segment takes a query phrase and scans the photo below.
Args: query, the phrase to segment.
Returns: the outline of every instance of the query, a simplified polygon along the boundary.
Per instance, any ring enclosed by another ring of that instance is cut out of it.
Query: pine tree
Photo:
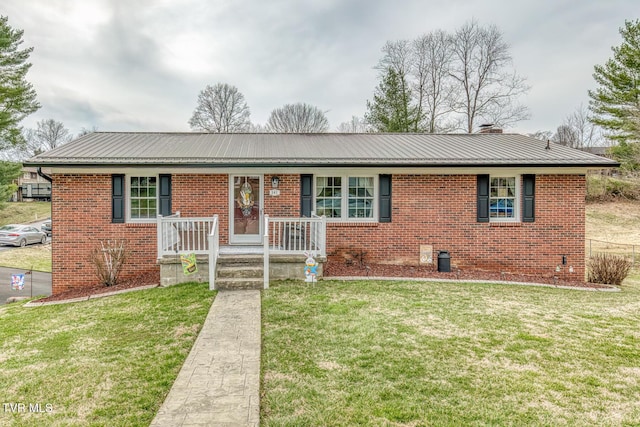
[[[640,20],[634,21],[625,21],[625,26],[619,30],[624,42],[620,46],[611,48],[614,56],[603,65],[595,65],[593,76],[599,86],[595,91],[589,91],[590,101],[590,109],[594,115],[591,120],[595,124],[600,126],[609,132],[608,137],[623,144],[640,142]]]
[[[14,182],[20,174],[23,166],[19,163],[0,161],[0,210],[4,207],[5,203],[17,189],[17,185]]]
[[[367,101],[367,112],[365,115],[366,122],[377,132],[415,132],[419,131],[418,127],[419,119],[418,110],[412,103],[411,93],[404,78],[391,68],[388,68],[382,80],[376,89],[374,95],[373,102]]]
[[[9,26],[7,17],[0,16],[0,148],[4,148],[8,145],[17,145],[23,141],[19,124],[27,116],[37,110],[40,106],[36,99],[36,93],[31,84],[26,81],[25,76],[32,65],[26,61],[34,48],[19,49],[23,34],[23,30],[15,30]]]

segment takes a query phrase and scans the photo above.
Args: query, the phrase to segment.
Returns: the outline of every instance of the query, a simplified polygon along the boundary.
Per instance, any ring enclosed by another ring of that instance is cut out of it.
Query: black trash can
[[[440,272],[449,272],[451,271],[450,264],[450,256],[448,251],[439,251],[438,256],[438,260],[437,271]]]

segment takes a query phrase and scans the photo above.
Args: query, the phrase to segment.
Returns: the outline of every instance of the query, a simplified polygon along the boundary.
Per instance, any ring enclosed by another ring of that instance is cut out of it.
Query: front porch
[[[209,282],[210,289],[229,288],[268,288],[270,279],[305,279],[305,262],[308,258],[307,254],[313,254],[317,263],[315,280],[322,278],[323,265],[326,260],[326,218],[313,215],[309,218],[274,218],[264,215],[263,226],[262,245],[231,245],[227,242],[220,243],[220,223],[217,215],[209,218],[182,218],[179,212],[171,216],[157,218],[157,235],[158,251],[157,260],[160,267],[161,284],[164,286],[191,281]],[[195,267],[191,273],[182,266],[186,256],[195,255]]]

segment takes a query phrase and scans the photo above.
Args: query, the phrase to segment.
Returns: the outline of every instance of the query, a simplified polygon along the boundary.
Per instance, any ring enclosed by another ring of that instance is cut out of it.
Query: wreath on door
[[[254,204],[254,198],[251,185],[248,182],[245,176],[245,181],[242,185],[240,189],[240,194],[237,200],[238,205],[244,217],[248,217],[251,215]]]

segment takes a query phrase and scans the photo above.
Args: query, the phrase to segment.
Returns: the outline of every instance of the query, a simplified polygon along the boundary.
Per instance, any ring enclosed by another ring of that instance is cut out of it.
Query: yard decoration
[[[239,207],[241,210],[244,217],[250,217],[254,203],[254,198],[252,192],[252,188],[245,176],[245,181],[242,185],[240,191],[240,195],[237,200]]]
[[[307,258],[305,262],[305,266],[304,270],[305,278],[306,276],[305,282],[312,283],[316,282],[317,274],[317,268],[318,264],[315,258],[315,253],[311,252],[306,252],[304,253]]]
[[[183,274],[188,275],[198,272],[197,265],[196,256],[195,252],[190,254],[184,254],[180,255],[180,258],[183,269]]]

